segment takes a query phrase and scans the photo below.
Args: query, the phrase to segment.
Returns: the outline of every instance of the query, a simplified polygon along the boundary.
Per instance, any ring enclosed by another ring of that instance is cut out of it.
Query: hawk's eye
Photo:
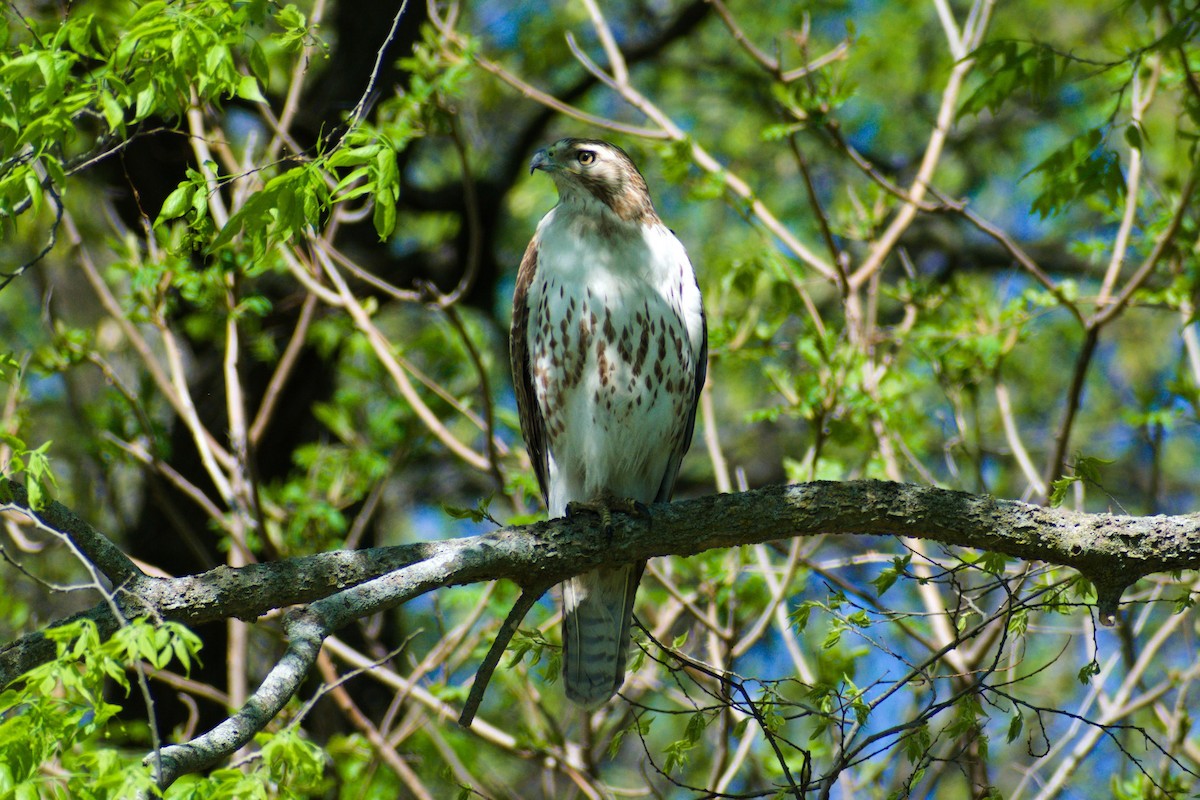
[[[582,150],[577,154],[577,159],[580,164],[586,166],[591,164],[596,160],[596,155],[593,151],[587,150]]]

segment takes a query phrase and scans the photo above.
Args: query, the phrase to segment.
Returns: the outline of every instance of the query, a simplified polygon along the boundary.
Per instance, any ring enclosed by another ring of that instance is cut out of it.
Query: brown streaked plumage
[[[514,297],[511,349],[514,383],[523,436],[551,516],[562,516],[571,503],[612,506],[669,501],[682,458],[692,438],[697,400],[705,379],[707,342],[703,310],[695,276],[683,247],[656,215],[643,177],[623,150],[598,139],[564,139],[534,155],[530,170],[543,170],[554,180],[560,200],[539,225],[520,264]],[[563,676],[568,698],[591,709],[606,701],[623,683],[634,599],[643,563],[585,573],[563,584]]]

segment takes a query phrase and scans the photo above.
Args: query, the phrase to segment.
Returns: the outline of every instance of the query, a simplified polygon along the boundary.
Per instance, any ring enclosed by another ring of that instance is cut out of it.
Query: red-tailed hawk
[[[529,169],[546,171],[557,187],[560,202],[542,219],[520,265],[515,293],[511,340],[512,365],[522,431],[551,517],[564,516],[572,503],[598,509],[624,508],[669,500],[684,453],[691,442],[699,393],[705,381],[707,344],[705,318],[696,278],[683,246],[657,216],[642,176],[623,149],[603,141],[567,138],[535,153]],[[587,573],[563,583],[563,677],[566,696],[579,705],[593,709],[609,699],[623,684],[634,598],[645,563]]]

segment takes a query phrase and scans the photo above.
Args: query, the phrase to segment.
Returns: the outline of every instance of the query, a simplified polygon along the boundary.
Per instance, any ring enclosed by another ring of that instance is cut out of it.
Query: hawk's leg
[[[612,516],[613,512],[620,512],[648,519],[651,515],[648,506],[643,502],[624,497],[618,497],[609,491],[605,491],[590,501],[570,501],[566,507],[566,517],[572,517],[582,511],[590,512],[600,516],[602,527],[607,537],[611,539],[613,532],[613,525]]]

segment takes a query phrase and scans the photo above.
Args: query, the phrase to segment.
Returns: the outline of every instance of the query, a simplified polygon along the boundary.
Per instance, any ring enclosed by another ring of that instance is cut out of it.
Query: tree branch
[[[119,597],[130,609],[193,625],[232,617],[251,619],[276,608],[338,597],[338,592],[362,585],[359,595],[343,597],[331,620],[338,627],[387,603],[408,566],[439,567],[439,587],[506,578],[525,588],[552,585],[584,571],[668,555],[691,556],[707,550],[816,534],[858,534],[907,536],[1074,567],[1096,585],[1102,611],[1114,610],[1123,590],[1142,577],[1157,572],[1200,567],[1200,515],[1140,517],[1082,513],[922,486],[876,481],[818,482],[704,497],[653,507],[650,521],[617,515],[610,541],[588,515],[501,529],[484,535],[419,544],[326,553],[236,568],[220,567],[196,575],[167,579],[138,576]],[[40,651],[34,646],[42,636],[37,632],[0,648],[0,686],[53,656],[53,647]],[[79,531],[48,511],[39,518],[75,539]],[[95,546],[80,546],[87,553],[100,552]],[[84,613],[103,617],[102,608]]]
[[[354,620],[391,608],[437,588],[505,578],[522,586],[523,594],[504,626],[508,632],[545,588],[584,571],[668,555],[691,556],[708,550],[818,534],[901,535],[1074,567],[1095,584],[1102,619],[1112,619],[1124,588],[1153,572],[1200,567],[1200,515],[1139,517],[1080,513],[930,487],[878,481],[786,485],[653,506],[649,520],[618,514],[609,538],[588,515],[502,529],[487,534],[415,545],[336,552],[238,568],[221,567],[198,575],[162,580],[112,567],[105,571],[128,578],[117,597],[130,613],[195,623],[233,617],[251,619],[273,608],[312,602],[287,622],[288,651],[242,708],[228,720],[192,742],[162,749],[159,785],[165,787],[182,773],[205,768],[248,742],[296,692],[328,635]],[[0,650],[0,683],[5,684],[54,655],[43,634],[32,634]],[[115,545],[57,504],[38,516],[76,541],[84,551],[112,563]],[[18,485],[4,480],[11,507],[21,510]],[[112,614],[105,606],[85,613],[102,619]]]
[[[461,726],[470,727],[481,703],[492,675],[513,636],[527,613],[550,586],[545,586],[523,591],[499,629],[491,646],[479,668],[459,720]]]

